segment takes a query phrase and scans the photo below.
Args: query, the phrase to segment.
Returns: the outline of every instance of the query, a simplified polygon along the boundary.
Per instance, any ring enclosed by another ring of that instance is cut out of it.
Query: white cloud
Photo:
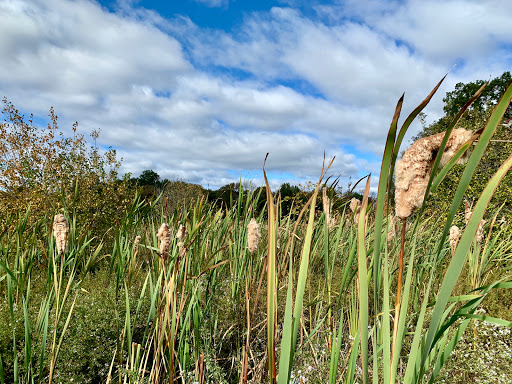
[[[209,7],[219,7],[228,6],[229,2],[229,0],[193,0],[199,3],[201,3]]]
[[[282,180],[317,180],[324,154],[337,157],[331,172],[354,179],[371,171],[375,178],[380,166],[374,159],[380,156],[397,100],[406,91],[405,115],[421,101],[456,60],[463,62],[452,73],[427,112],[434,119],[442,112],[442,95],[457,82],[499,75],[510,66],[510,51],[499,45],[510,43],[510,24],[488,22],[493,16],[502,21],[504,16],[497,15],[493,3],[461,2],[353,2],[316,6],[318,19],[308,18],[292,7],[273,8],[270,12],[248,13],[242,24],[231,32],[201,28],[182,16],[169,19],[129,2],[120,2],[118,12],[111,12],[89,0],[5,0],[0,5],[0,55],[3,61],[0,70],[0,92],[21,109],[44,116],[50,105],[54,106],[64,125],[77,120],[83,130],[102,129],[102,143],[114,146],[124,159],[123,169],[136,175],[146,169],[154,169],[163,177],[176,177],[214,187],[239,180],[239,175],[261,181],[261,169],[265,153],[270,152],[267,168]],[[457,32],[449,33],[447,15],[458,10],[462,16],[452,20]],[[372,153],[372,161],[351,154],[351,147],[359,154]],[[470,29],[471,22],[480,27],[480,34]],[[228,2],[213,0],[212,6]]]

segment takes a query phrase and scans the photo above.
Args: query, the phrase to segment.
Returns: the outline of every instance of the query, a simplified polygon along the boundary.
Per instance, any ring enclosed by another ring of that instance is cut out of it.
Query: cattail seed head
[[[352,198],[350,203],[349,207],[352,213],[355,224],[358,224],[359,218],[359,214],[361,206],[361,202],[360,200],[356,198]]]
[[[442,142],[445,132],[422,138],[413,143],[405,152],[401,160],[396,163],[395,196],[395,205],[396,215],[403,219],[409,217],[416,209],[422,205],[425,193],[433,164]],[[444,166],[453,156],[456,152],[471,136],[473,133],[461,128],[452,131],[449,137],[440,161],[440,167]]]
[[[453,254],[454,253],[460,236],[460,229],[455,225],[450,228],[449,240],[452,253]]]
[[[483,228],[486,222],[487,221],[482,219],[479,224],[475,236],[476,240],[478,243],[482,243],[484,236]]]
[[[55,244],[57,248],[57,254],[66,253],[68,252],[68,240],[69,228],[67,220],[62,213],[58,213],[60,214],[55,215],[53,219],[53,235],[55,238]]]
[[[181,224],[180,225],[178,229],[176,234],[176,238],[178,238],[178,240],[183,241],[187,234],[185,227]]]
[[[252,218],[249,223],[248,226],[248,248],[250,253],[254,253],[258,248],[258,244],[261,236],[260,227],[258,223],[255,218]]]
[[[396,234],[395,227],[396,217],[392,214],[390,214],[389,219],[389,223],[388,225],[389,227],[387,235],[387,240],[388,242],[392,240],[395,236]]]
[[[331,229],[334,225],[335,221],[333,217],[331,217],[331,201],[327,194],[327,188],[324,187],[322,190],[322,196],[323,210],[325,214],[326,218],[326,221],[328,229]]]
[[[53,227],[53,232],[56,244],[57,252],[59,254],[63,253],[67,253],[68,249],[68,235],[69,231],[68,222],[66,218],[65,218],[63,214],[58,214],[54,216]]]
[[[168,258],[171,239],[171,235],[169,227],[167,223],[163,223],[160,227],[157,236],[159,238],[160,242],[160,254],[164,259]]]
[[[356,198],[352,198],[350,203],[349,207],[352,212],[352,213],[356,213],[359,209],[361,202],[361,201]]]
[[[184,245],[183,241],[187,234],[185,227],[184,227],[181,223],[176,234],[176,238],[179,240],[177,244],[181,253],[183,250]]]
[[[465,201],[465,221],[466,225],[467,225],[470,219],[472,214],[472,210],[471,209],[468,201]]]
[[[141,240],[141,236],[139,235],[137,235],[134,242],[134,253],[137,253],[138,251],[138,246]]]

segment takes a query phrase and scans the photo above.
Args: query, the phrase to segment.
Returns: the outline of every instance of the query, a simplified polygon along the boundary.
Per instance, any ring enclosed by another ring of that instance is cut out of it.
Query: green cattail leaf
[[[374,266],[375,270],[374,277],[374,282],[377,292],[374,305],[377,311],[377,302],[379,299],[378,294],[379,296],[381,282],[380,273],[380,251],[381,253],[380,241],[382,229],[383,214],[385,202],[387,197],[387,193],[390,189],[392,175],[391,166],[392,168],[393,149],[395,145],[395,140],[398,121],[403,103],[404,95],[402,95],[397,104],[390,128],[388,134],[384,151],[381,168],[379,182],[377,197],[377,203],[375,216],[374,261]]]
[[[496,325],[501,326],[512,328],[512,322],[510,321],[485,315],[467,314],[463,315],[460,315],[470,319],[474,319],[487,322],[487,323],[491,323]]]
[[[505,92],[496,106],[481,135],[479,140],[472,153],[457,187],[442,235],[439,241],[438,254],[444,243],[456,213],[463,199],[465,192],[471,181],[471,179],[491,139],[495,132],[498,125],[501,121],[506,110],[512,98],[512,83],[508,85],[508,86]]]
[[[444,364],[448,359],[457,344],[462,337],[466,329],[469,324],[469,319],[463,321],[458,327],[449,343],[446,344],[444,348],[442,348],[437,358],[436,363],[429,381],[429,384],[433,384],[440,371]]]
[[[338,333],[337,336],[333,342],[331,353],[330,365],[329,376],[329,384],[336,384],[336,374],[338,369],[340,352],[341,351],[343,332],[343,310],[341,313],[338,329]],[[336,332],[336,327],[334,330],[334,335]]]
[[[498,170],[488,183],[475,206],[473,213],[462,236],[452,259],[447,269],[439,291],[437,295],[437,301],[433,310],[431,322],[427,334],[421,364],[423,368],[429,354],[432,349],[434,338],[440,324],[443,313],[463,266],[468,252],[471,246],[479,224],[484,214],[486,208],[495,190],[502,179],[512,166],[512,154]],[[508,97],[512,97],[512,85],[507,90]]]
[[[278,384],[285,384],[289,382],[291,373],[291,368],[293,360],[292,341],[293,320],[292,317],[293,295],[293,278],[292,261],[290,258],[289,269],[288,284],[286,301],[285,312],[283,322],[283,331],[281,345],[281,354],[279,364],[279,371]]]
[[[268,244],[267,267],[267,346],[269,369],[269,375],[274,381],[276,376],[275,345],[275,326],[277,322],[277,289],[276,266],[276,214],[274,201],[265,170],[265,163],[269,153],[266,154],[263,171],[266,187],[268,214]]]
[[[403,124],[400,130],[396,139],[391,163],[389,175],[390,179],[392,179],[394,169],[399,152],[401,144],[406,133],[410,125],[417,116],[428,104],[443,82],[447,75],[445,75],[438,83],[430,93],[416,108],[407,118]]]
[[[439,149],[436,158],[432,167],[431,175],[425,192],[425,196],[423,206],[425,206],[432,185],[438,186],[443,179],[456,162],[466,151],[473,142],[477,139],[479,135],[473,135],[463,147],[466,150],[459,149],[455,156],[456,160],[452,159],[443,168],[439,175],[435,179],[435,185],[433,181],[437,170],[449,137],[454,128],[459,122],[463,115],[478,98],[484,90],[488,83],[484,83],[477,92],[473,95],[469,101],[467,101],[450,123],[447,129]]]
[[[365,234],[366,220],[366,211],[368,204],[368,199],[370,188],[371,177],[369,175],[367,181],[359,216],[357,242],[358,264],[359,292],[359,322],[361,346],[361,362],[363,377],[363,384],[368,383],[368,309],[368,279],[367,254],[365,242],[366,232]]]

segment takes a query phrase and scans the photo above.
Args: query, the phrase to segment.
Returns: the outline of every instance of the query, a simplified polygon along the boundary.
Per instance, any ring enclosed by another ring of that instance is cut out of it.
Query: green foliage
[[[2,220],[8,215],[26,211],[30,205],[30,222],[47,214],[64,213],[68,214],[75,213],[81,228],[92,226],[96,236],[101,237],[113,223],[122,216],[133,195],[128,189],[126,182],[118,180],[117,173],[120,163],[116,158],[115,150],[110,148],[102,155],[96,146],[88,148],[84,136],[77,133],[78,123],[73,124],[73,137],[68,138],[59,129],[57,116],[52,107],[49,114],[50,122],[46,128],[41,128],[33,124],[32,116],[27,120],[11,103],[4,99],[2,112],[4,116],[4,122],[0,124],[0,211]],[[99,131],[94,131],[91,135],[95,141],[99,136]]]
[[[159,186],[160,181],[160,177],[157,173],[152,170],[146,170],[141,173],[141,174],[137,179],[138,184],[142,186],[148,185],[151,186]]]
[[[462,107],[476,92],[485,82],[484,80],[477,80],[469,83],[457,83],[455,87],[454,91],[448,92],[443,100],[445,102],[444,111],[448,117],[454,117]],[[489,107],[496,104],[512,79],[511,73],[507,71],[500,76],[491,80],[478,100],[472,105],[470,110],[480,114],[484,113]],[[505,115],[505,118],[510,118],[510,115]],[[510,114],[510,109],[508,113]]]

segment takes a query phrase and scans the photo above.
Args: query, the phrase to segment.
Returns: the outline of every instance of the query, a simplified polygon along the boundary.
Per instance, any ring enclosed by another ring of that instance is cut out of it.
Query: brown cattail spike
[[[358,224],[359,218],[359,214],[361,206],[361,202],[360,200],[356,198],[352,198],[350,203],[349,207],[352,213],[354,220],[355,224]]]
[[[482,219],[479,224],[477,230],[475,237],[477,242],[480,243],[482,243],[484,236],[483,228],[487,221]]]
[[[392,240],[395,236],[396,234],[395,227],[396,217],[391,213],[390,212],[389,218],[388,231],[387,236],[387,240],[388,242]]]
[[[327,188],[324,187],[322,190],[322,197],[323,209],[324,213],[325,213],[327,226],[329,230],[334,226],[334,218],[331,217],[331,201],[327,194]]]
[[[134,254],[137,254],[138,252],[138,246],[141,240],[141,236],[139,235],[137,235],[134,242]]]
[[[452,255],[453,255],[457,246],[459,240],[460,234],[460,229],[455,225],[450,228],[450,232],[449,236],[450,246],[452,251]]]
[[[254,253],[258,248],[258,244],[261,236],[260,227],[258,223],[255,218],[252,218],[249,223],[248,226],[248,248],[250,253]]]
[[[170,230],[168,224],[164,223],[163,223],[159,229],[157,236],[159,238],[160,242],[160,254],[163,259],[167,259],[168,258],[171,239],[171,237]]]
[[[467,225],[470,219],[472,214],[472,210],[471,209],[468,201],[465,201],[465,221],[466,225]]]
[[[395,205],[396,215],[401,218],[408,218],[416,209],[422,205],[434,161],[441,145],[445,132],[422,138],[413,143],[411,147],[406,150],[401,160],[396,163],[396,178]],[[472,132],[461,128],[453,130],[449,137],[440,161],[440,167],[444,166],[453,156],[460,147],[472,137]]]
[[[177,244],[181,255],[184,249],[184,242],[183,242],[187,234],[185,227],[181,224],[180,225],[176,234],[176,238],[178,239],[178,243]]]
[[[68,235],[69,231],[68,222],[66,218],[65,218],[63,214],[58,214],[54,216],[53,227],[53,231],[56,244],[57,252],[59,254],[63,253],[67,253],[68,249]]]

